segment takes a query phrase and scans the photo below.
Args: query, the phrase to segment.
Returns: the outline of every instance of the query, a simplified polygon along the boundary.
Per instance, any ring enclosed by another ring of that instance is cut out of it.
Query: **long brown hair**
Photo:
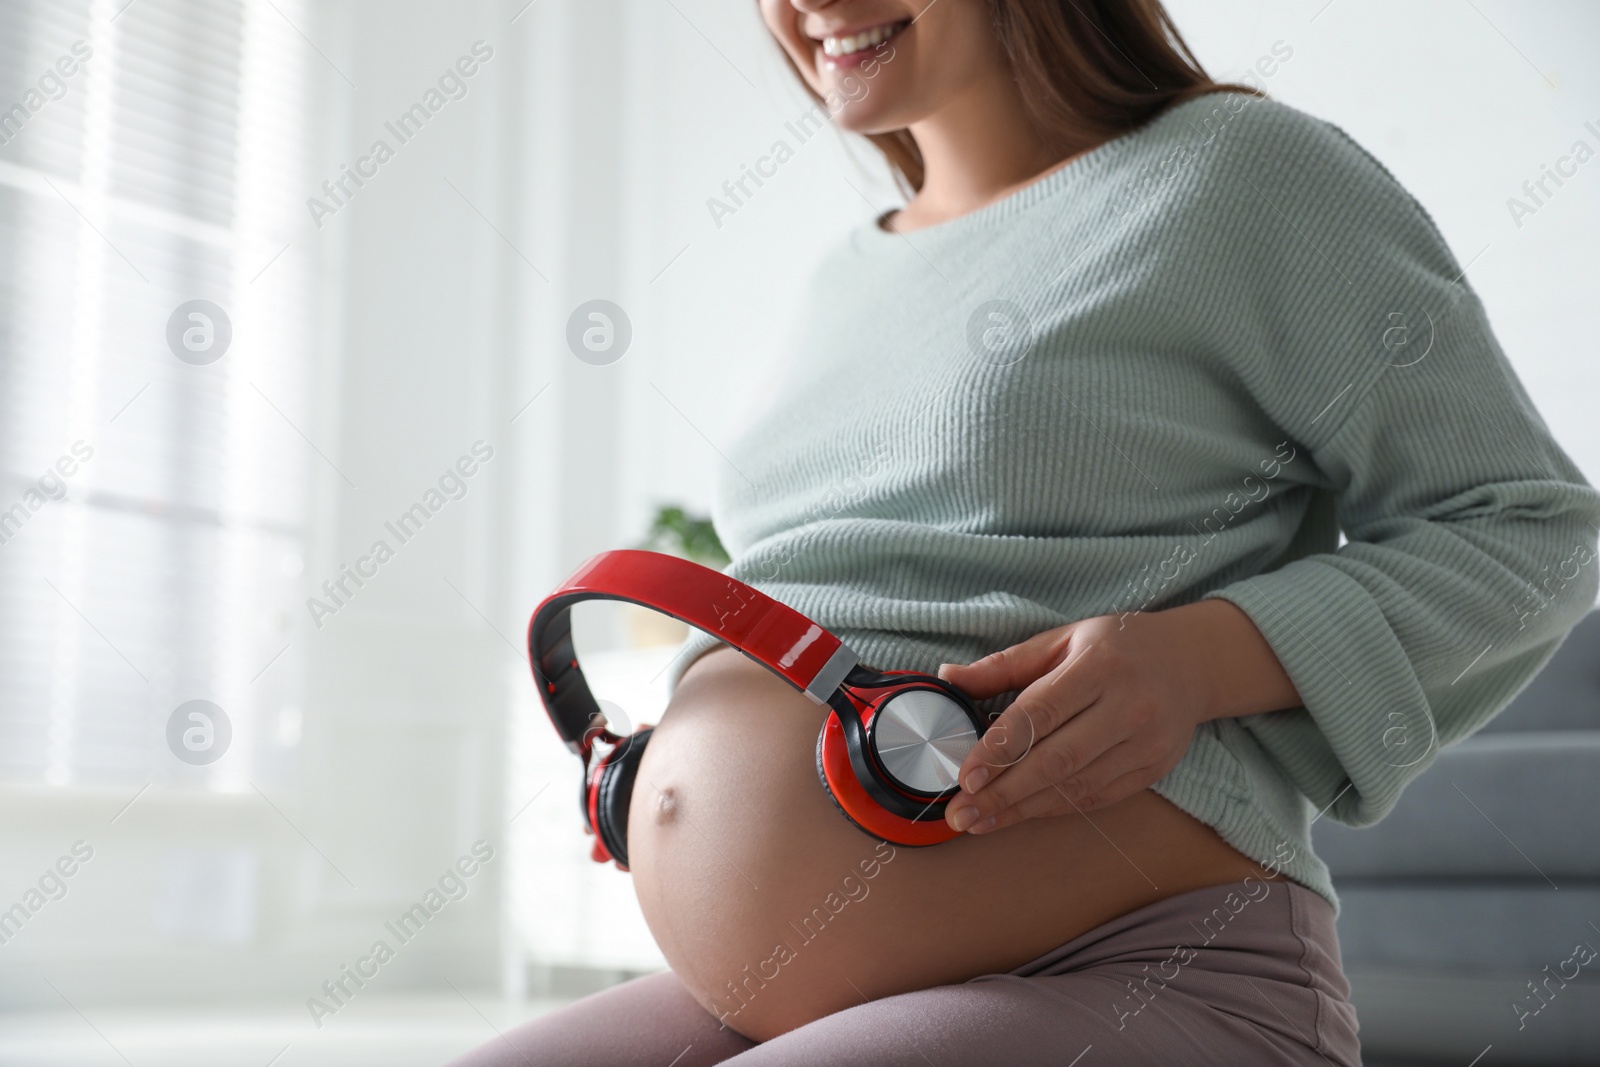
[[[1041,142],[1059,159],[1137,128],[1168,107],[1208,92],[1229,91],[1264,97],[1262,91],[1246,85],[1214,82],[1196,59],[1159,0],[986,0],[995,32]],[[868,136],[910,193],[920,189],[924,178],[923,157],[909,129]]]

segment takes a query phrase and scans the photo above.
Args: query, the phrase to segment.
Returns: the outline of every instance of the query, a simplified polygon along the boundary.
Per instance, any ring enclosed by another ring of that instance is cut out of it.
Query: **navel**
[[[676,817],[678,802],[674,786],[668,786],[667,788],[659,790],[655,806],[655,820],[658,825],[672,822]]]

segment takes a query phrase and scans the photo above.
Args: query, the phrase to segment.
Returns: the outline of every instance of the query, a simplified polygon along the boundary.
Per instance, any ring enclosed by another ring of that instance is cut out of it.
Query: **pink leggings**
[[[1183,893],[1122,916],[1008,973],[892,996],[837,1012],[759,1045],[722,1026],[667,972],[630,981],[534,1019],[454,1061],[451,1067],[695,1067],[723,1063],[741,1067],[869,1065],[873,1067],[1022,1067],[1028,1065],[1099,1067],[1178,1063],[1227,1067],[1296,1064],[1360,1067],[1357,1026],[1341,967],[1332,907],[1320,896],[1290,881],[1249,881]]]

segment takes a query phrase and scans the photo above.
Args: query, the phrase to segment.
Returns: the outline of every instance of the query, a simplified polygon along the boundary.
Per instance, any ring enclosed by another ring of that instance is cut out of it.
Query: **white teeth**
[[[852,35],[826,37],[823,41],[823,52],[828,56],[836,58],[853,54],[875,46],[890,38],[897,31],[899,24],[878,27]]]

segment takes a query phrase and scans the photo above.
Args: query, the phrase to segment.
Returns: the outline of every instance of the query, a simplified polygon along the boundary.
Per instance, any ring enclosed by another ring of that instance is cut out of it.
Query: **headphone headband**
[[[832,634],[802,614],[736,579],[679,557],[642,550],[613,550],[593,556],[538,606],[529,624],[528,650],[541,699],[556,730],[572,750],[586,757],[597,732],[600,710],[583,677],[571,639],[571,606],[586,600],[610,600],[634,603],[674,618],[717,637],[774,672],[820,705],[825,703],[858,662],[857,654]]]

